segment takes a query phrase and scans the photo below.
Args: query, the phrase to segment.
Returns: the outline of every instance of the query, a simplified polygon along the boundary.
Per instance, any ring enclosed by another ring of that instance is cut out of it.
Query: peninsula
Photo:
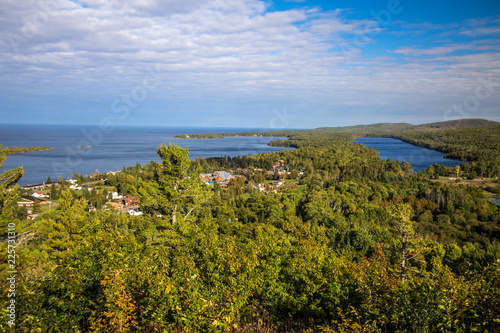
[[[17,154],[30,152],[37,151],[45,151],[54,150],[54,148],[47,147],[43,146],[44,147],[5,147],[7,148],[4,148],[8,150],[7,154]]]

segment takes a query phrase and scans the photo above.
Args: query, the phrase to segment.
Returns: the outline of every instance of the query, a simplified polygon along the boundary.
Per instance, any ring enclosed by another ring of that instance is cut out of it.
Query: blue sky
[[[125,125],[256,127],[272,129],[354,125],[384,122],[408,122],[414,124],[464,118],[482,118],[500,121],[500,2],[491,0],[461,1],[394,0],[384,1],[362,1],[156,0],[22,0],[2,0],[0,4],[0,110],[2,123],[108,124]]]

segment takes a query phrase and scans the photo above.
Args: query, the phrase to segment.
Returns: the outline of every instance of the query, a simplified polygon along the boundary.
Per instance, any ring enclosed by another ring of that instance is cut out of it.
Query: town
[[[130,192],[120,179],[120,174],[124,174],[123,171],[101,173],[97,171],[86,177],[73,173],[73,178],[64,179],[60,176],[57,182],[52,182],[49,176],[45,183],[24,186],[20,187],[20,198],[17,202],[17,206],[23,211],[27,219],[32,220],[45,213],[59,207],[58,198],[61,190],[69,189],[76,198],[85,198],[89,212],[112,209],[120,213],[136,216],[144,214],[139,209],[140,199],[136,196],[129,193]],[[245,168],[216,171],[209,173],[203,173],[199,175],[201,181],[208,186],[218,186],[223,190],[227,190],[231,187],[244,186],[251,190],[266,193],[280,193],[285,184],[297,186],[298,180],[306,173],[303,171],[289,170],[282,159],[273,164],[271,169],[251,168]],[[128,169],[139,168],[139,173],[143,172],[141,167],[137,165]]]

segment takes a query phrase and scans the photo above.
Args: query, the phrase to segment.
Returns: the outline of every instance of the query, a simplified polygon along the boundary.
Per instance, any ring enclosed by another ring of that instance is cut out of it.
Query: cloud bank
[[[437,121],[468,116],[499,120],[500,84],[500,19],[496,17],[440,25],[416,24],[392,20],[382,22],[376,16],[353,20],[345,9],[325,10],[302,3],[287,10],[273,11],[269,2],[253,0],[178,1],[174,0],[79,0],[22,1],[4,0],[0,5],[0,26],[2,30],[0,70],[0,109],[6,122],[18,122],[19,116],[36,122],[71,123],[98,123],[103,116],[111,115],[124,124],[235,126],[253,126],[266,127],[274,120],[273,110],[286,108],[295,117],[284,125],[291,127],[333,126],[390,121],[407,122]],[[482,79],[489,81],[489,97],[478,99],[479,105],[450,113],[454,105],[463,105],[466,96],[473,96]],[[117,100],[131,110],[126,116],[116,118]],[[144,80],[155,80],[145,90]]]

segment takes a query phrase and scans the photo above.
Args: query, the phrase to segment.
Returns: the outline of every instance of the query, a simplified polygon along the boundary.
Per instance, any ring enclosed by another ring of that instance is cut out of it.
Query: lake
[[[1,124],[0,129],[0,143],[4,147],[15,146],[19,147],[36,146],[46,146],[56,150],[8,155],[4,165],[0,172],[23,165],[25,173],[19,184],[23,185],[40,183],[45,182],[49,175],[54,182],[60,175],[64,178],[70,177],[73,171],[83,175],[88,175],[97,171],[104,172],[121,170],[125,166],[132,166],[138,162],[143,165],[153,160],[160,162],[155,149],[162,143],[167,144],[171,142],[185,148],[189,147],[190,159],[201,157],[234,156],[293,149],[267,146],[270,141],[283,138],[255,137],[232,137],[220,139],[177,139],[172,137],[178,134],[209,133],[230,133],[246,131],[261,131],[270,129],[246,128],[208,128],[186,127],[116,127],[110,130],[104,130],[96,126],[50,125],[9,125]],[[75,147],[91,146],[91,148],[75,148]]]
[[[360,138],[356,138],[355,143],[360,143],[369,148],[375,148],[379,153],[379,157],[383,160],[391,159],[410,162],[412,164],[414,171],[421,171],[436,163],[450,167],[454,167],[467,162],[448,159],[445,159],[443,153],[416,146],[397,139],[387,138],[362,137]]]

